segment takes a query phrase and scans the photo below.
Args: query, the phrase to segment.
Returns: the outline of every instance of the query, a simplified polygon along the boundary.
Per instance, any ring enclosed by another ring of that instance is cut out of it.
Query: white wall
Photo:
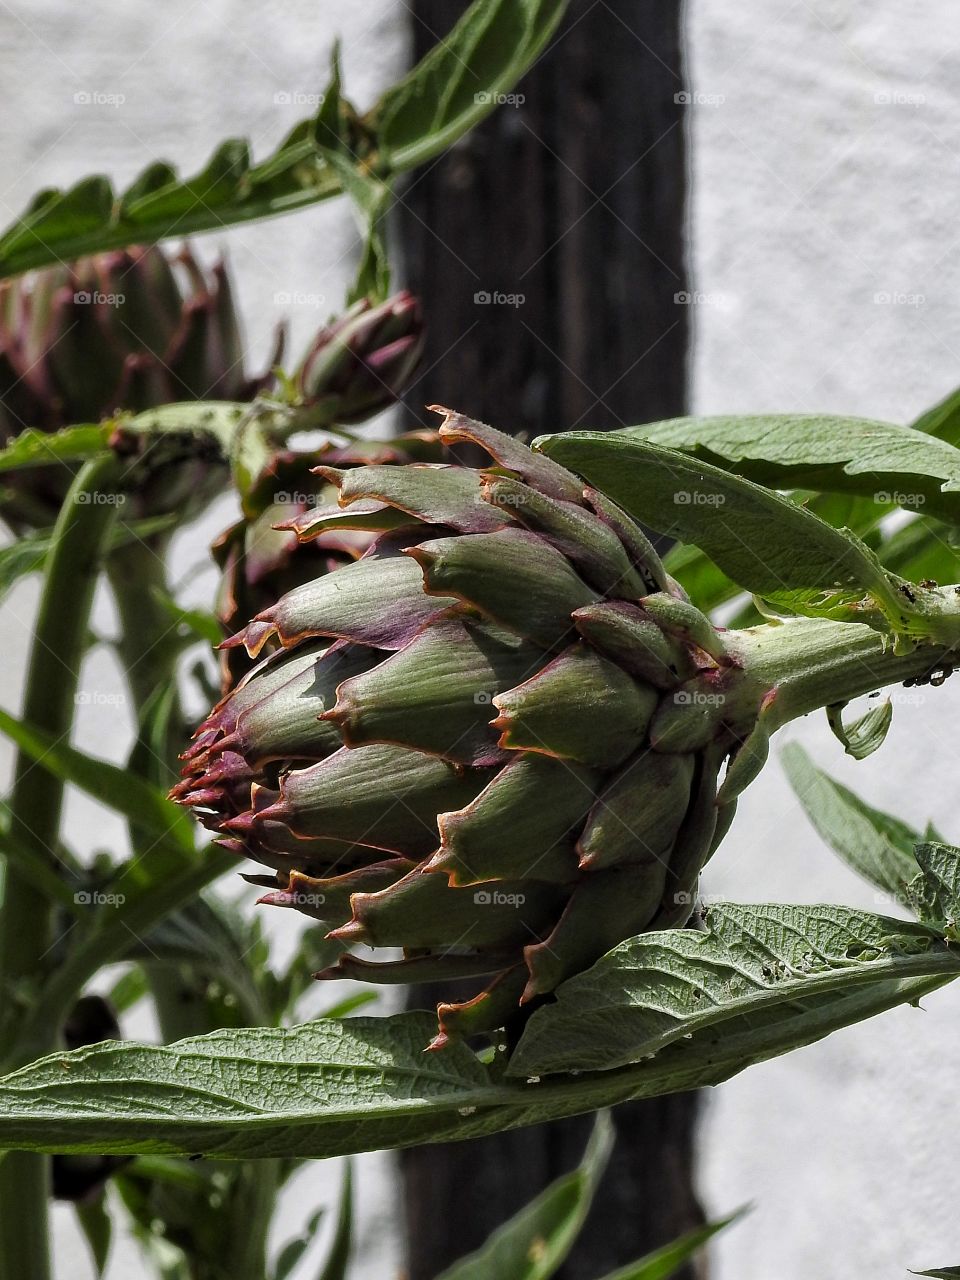
[[[691,0],[687,8],[692,88],[702,97],[692,109],[693,265],[698,294],[693,388],[696,412],[831,411],[907,422],[960,382],[960,235],[956,214],[960,192],[960,13],[949,3],[754,0],[738,6]],[[703,1191],[714,1213],[752,1199],[756,1211],[717,1246],[717,1280],[843,1280],[855,1275],[895,1280],[913,1269],[955,1263],[960,1257],[960,1224],[954,1208],[960,1187],[951,1153],[958,1071],[960,993],[950,988],[925,1000],[928,1014],[902,1009],[791,1056],[753,1069],[711,1093],[703,1139]],[[708,876],[708,891],[746,900],[844,901],[875,909],[873,894],[822,847],[774,763],[744,799],[740,816]],[[881,752],[859,764],[844,759],[819,715],[788,730],[856,790],[922,826],[931,817],[948,838],[960,839],[956,805],[956,718],[960,691],[949,683],[921,705],[897,705],[893,730]]]
[[[958,207],[960,20],[948,0],[916,4],[754,0],[738,6],[691,0],[688,10],[693,88],[705,98],[691,110],[694,198],[691,226],[697,293],[694,393],[698,412],[832,409],[905,421],[960,381]],[[745,1074],[710,1096],[703,1142],[703,1192],[715,1213],[752,1199],[758,1207],[716,1250],[717,1280],[830,1280],[862,1275],[893,1280],[913,1267],[956,1262],[960,1253],[952,1147],[960,996],[946,991],[928,999],[928,1015],[907,1009]],[[274,103],[275,92],[312,93],[322,86],[332,33],[342,33],[348,91],[363,106],[402,64],[405,9],[393,0],[291,0],[254,5],[170,0],[162,7],[13,0],[0,7],[0,222],[18,213],[35,190],[100,169],[126,181],[151,157],[173,158],[187,171],[201,164],[226,127],[251,137],[258,156],[280,140],[297,113]],[[818,844],[774,763],[746,797],[732,835],[709,875],[708,891],[746,899],[840,900],[873,907],[872,894]],[[203,240],[230,251],[251,344],[263,356],[283,292],[323,293],[334,310],[349,276],[355,240],[348,210],[340,203]],[[953,803],[956,777],[948,737],[958,693],[948,684],[923,707],[901,706],[885,750],[858,766],[843,760],[819,718],[790,730],[872,800],[960,839]],[[392,1275],[396,1236],[384,1163],[373,1158],[360,1167],[365,1276]],[[0,645],[7,659],[3,702],[13,706],[35,592],[20,587],[0,614]],[[286,1207],[284,1229],[294,1232],[317,1201],[332,1198],[336,1170],[322,1163],[308,1173],[309,1187]],[[57,1211],[60,1275],[85,1278],[91,1274],[62,1209]],[[81,742],[100,749],[111,734],[117,760],[123,752],[116,718],[85,721]],[[70,820],[92,840],[115,832],[76,798]],[[100,652],[86,677],[101,692],[119,689],[117,671]],[[304,341],[324,310],[308,306],[293,309],[295,339]],[[138,1274],[135,1252],[127,1245],[117,1250],[110,1277]],[[74,104],[81,91],[125,95],[118,107]],[[874,302],[877,294],[904,295],[903,301]]]

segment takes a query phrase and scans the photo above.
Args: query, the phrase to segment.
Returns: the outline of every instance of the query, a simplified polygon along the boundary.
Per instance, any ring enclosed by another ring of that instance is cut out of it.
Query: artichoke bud
[[[423,349],[423,325],[419,302],[405,290],[375,307],[368,299],[361,299],[341,317],[320,332],[295,373],[295,383],[304,403],[315,408],[318,417],[329,423],[349,425],[362,421],[393,403],[410,379],[420,360]]]
[[[735,786],[717,809],[718,775],[756,723],[764,692],[746,671],[743,657],[672,582],[642,530],[625,512],[564,468],[504,433],[444,410],[443,442],[479,445],[494,462],[485,470],[425,460],[399,466],[380,458],[351,466],[327,453],[318,471],[325,501],[283,522],[283,531],[318,549],[329,536],[365,530],[363,554],[272,599],[224,648],[259,661],[209,715],[186,754],[183,780],[173,793],[238,853],[269,869],[252,879],[268,891],[261,901],[304,911],[340,940],[402,949],[402,958],[373,963],[347,955],[325,975],[389,982],[472,976],[488,981],[472,1000],[440,1005],[437,1048],[451,1036],[495,1031],[621,941],[644,930],[682,923],[690,915],[700,869],[732,816]]]
[[[244,372],[240,331],[226,268],[222,261],[206,272],[187,248],[169,256],[155,245],[105,253],[0,283],[0,446],[25,428],[53,431],[73,424],[98,422],[122,410],[141,411],[173,402],[207,398],[248,401],[273,379],[270,372],[252,378]],[[47,467],[11,472],[4,514],[16,529],[52,523],[72,477],[65,467]],[[185,502],[199,504],[211,497],[214,475],[208,459],[200,468],[165,468],[138,497],[149,515],[182,509]],[[282,353],[285,334],[279,329],[270,365],[276,364]],[[217,487],[222,481],[222,468],[214,476]]]

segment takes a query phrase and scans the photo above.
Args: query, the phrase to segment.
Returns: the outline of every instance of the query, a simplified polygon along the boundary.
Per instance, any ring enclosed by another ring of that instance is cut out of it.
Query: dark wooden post
[[[573,0],[569,14],[546,54],[518,88],[519,103],[507,103],[447,156],[413,177],[402,197],[398,223],[407,284],[423,298],[429,329],[424,371],[407,401],[410,412],[426,424],[425,403],[443,403],[504,428],[531,434],[574,427],[604,429],[684,413],[690,310],[675,296],[684,292],[685,152],[680,6],[658,0]],[[579,1159],[592,1121],[581,1118],[467,1143],[416,1149],[401,1154],[410,1280],[431,1280],[455,1259],[475,1248],[510,1215]],[[560,1274],[563,1280],[593,1280],[702,1221],[692,1184],[696,1096],[687,1095],[622,1106],[615,1113],[618,1137],[614,1156],[579,1244]],[[420,57],[466,8],[464,0],[411,0],[414,54]],[[421,987],[410,996],[414,1007],[430,1006],[438,993]]]

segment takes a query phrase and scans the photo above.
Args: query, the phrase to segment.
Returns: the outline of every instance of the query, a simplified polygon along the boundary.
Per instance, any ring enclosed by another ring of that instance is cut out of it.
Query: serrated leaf
[[[110,431],[109,427],[98,425],[81,425],[64,428],[55,432],[28,429],[15,436],[0,452],[0,472],[35,466],[84,461],[106,451]]]
[[[491,1235],[480,1249],[443,1272],[437,1280],[487,1280],[490,1276],[502,1280],[549,1280],[567,1257],[583,1225],[613,1148],[614,1130],[609,1116],[602,1112],[596,1120],[581,1163],[574,1171],[558,1179]]]
[[[722,1036],[725,1022],[736,1018],[745,1029],[762,1028],[768,1017],[811,997],[845,993],[855,986],[936,974],[960,975],[960,957],[926,927],[837,906],[721,905],[711,907],[704,917],[708,931],[681,929],[647,933],[618,945],[586,972],[569,979],[556,990],[556,1002],[533,1013],[507,1069],[511,1076],[538,1076],[575,1069],[606,1071],[636,1062],[694,1033]]]
[[[720,468],[623,432],[598,433],[571,432],[537,439],[534,447],[587,479],[640,520],[664,535],[700,546],[721,569],[745,589],[765,599],[809,615],[848,621],[862,615],[858,602],[868,595],[891,614],[899,608],[891,581],[869,549],[847,530],[836,530],[820,518],[769,489]]]
[[[953,979],[951,974],[881,982],[778,1006],[762,1024],[741,1018],[665,1048],[650,1061],[629,1068],[526,1083],[499,1079],[463,1045],[452,1045],[437,1055],[422,1052],[437,1028],[434,1016],[425,1013],[307,1024],[289,1030],[245,1029],[218,1032],[164,1046],[113,1043],[54,1055],[0,1079],[0,1148],[124,1154],[203,1154],[224,1159],[322,1157],[446,1140],[460,1140],[591,1111],[625,1101],[716,1084],[755,1063],[820,1039],[834,1030],[919,998]]]
[[[500,96],[510,90],[541,53],[566,10],[566,0],[476,0],[453,28],[402,81],[388,90],[366,120],[377,135],[382,161],[394,173],[418,165],[438,154],[497,107]]]
[[[857,873],[898,900],[903,900],[905,888],[918,872],[913,850],[920,837],[918,832],[894,817],[873,808],[814,764],[803,747],[791,742],[782,750],[781,759],[787,778],[811,822],[824,841]]]
[[[14,223],[0,238],[0,261],[39,249],[41,253],[47,250],[50,243],[59,241],[67,234],[81,235],[88,234],[111,219],[114,201],[112,188],[108,179],[99,174],[82,180],[67,191],[50,190],[37,197],[23,216]]]
[[[871,420],[822,415],[749,415],[737,417],[680,418],[628,428],[626,433],[696,456],[758,482],[780,488],[805,488],[861,494],[881,503],[890,502],[956,522],[960,517],[960,452],[948,441],[909,427]]]
[[[228,139],[219,145],[201,172],[191,179],[181,182],[174,178],[165,185],[155,186],[148,190],[143,183],[133,195],[129,190],[124,196],[122,206],[124,219],[134,224],[147,224],[158,221],[188,220],[197,215],[210,212],[238,198],[242,180],[250,169],[249,145],[244,139]]]
[[[715,1235],[738,1220],[748,1211],[746,1207],[724,1219],[695,1228],[669,1244],[636,1262],[607,1275],[603,1280],[669,1280],[683,1264],[689,1260]]]
[[[146,783],[125,769],[83,753],[46,733],[0,710],[0,730],[40,766],[63,781],[75,785],[97,800],[127,817],[157,838],[169,840],[192,854],[194,846],[193,827],[189,817],[157,788]]]
[[[299,122],[272,154],[252,165],[246,140],[234,138],[220,144],[199,174],[184,181],[167,161],[154,161],[119,194],[103,176],[88,177],[68,191],[43,190],[0,237],[0,278],[134,243],[153,243],[172,236],[182,237],[291,212],[340,194],[341,182],[322,150],[334,112],[325,101],[316,115]],[[353,140],[354,163],[359,171],[375,166],[383,180],[437,155],[499,105],[499,99],[538,57],[565,10],[567,0],[475,0],[451,33],[379,101]],[[327,92],[336,93],[337,117],[343,109],[337,80]]]
[[[857,760],[865,759],[882,746],[892,722],[893,708],[889,698],[885,698],[849,724],[844,724],[842,714],[846,704],[833,705],[826,708],[827,719],[833,734],[844,747],[845,753]]]

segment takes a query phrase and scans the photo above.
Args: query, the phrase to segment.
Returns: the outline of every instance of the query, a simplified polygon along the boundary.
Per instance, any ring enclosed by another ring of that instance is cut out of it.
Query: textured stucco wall
[[[689,0],[694,202],[691,224],[696,294],[695,402],[699,412],[829,409],[906,421],[959,381],[957,197],[960,130],[956,113],[960,20],[948,0],[915,4],[753,0],[739,7]],[[739,1077],[710,1096],[703,1140],[703,1192],[714,1213],[753,1199],[757,1209],[715,1250],[718,1280],[831,1280],[860,1275],[895,1280],[910,1266],[950,1263],[960,1256],[952,1141],[960,995],[946,991],[927,1000],[928,1015],[906,1009]],[[6,222],[40,186],[81,176],[96,167],[126,181],[151,157],[173,157],[189,172],[226,130],[251,136],[257,156],[279,141],[298,113],[273,97],[314,93],[322,84],[332,32],[342,33],[348,90],[362,106],[403,62],[404,5],[387,0],[239,4],[171,0],[161,9],[94,1],[78,8],[57,0],[11,0],[0,8],[0,214]],[[295,348],[342,295],[356,246],[349,213],[340,202],[287,219],[204,238],[204,247],[229,249],[252,347],[263,356],[277,316],[292,311],[276,294],[323,294],[327,303],[292,307]],[[817,842],[774,764],[743,801],[741,815],[705,886],[709,892],[747,899],[840,900],[874,907],[873,896]],[[901,704],[885,751],[858,766],[843,759],[819,717],[790,730],[869,798],[958,838],[948,734],[958,694],[949,684],[925,705]],[[396,1257],[390,1186],[382,1158],[364,1158],[360,1168],[363,1275],[392,1276]],[[36,591],[27,583],[0,612],[0,644],[5,655],[4,705],[13,705]],[[284,1207],[284,1234],[292,1234],[316,1204],[336,1193],[333,1162],[310,1167]],[[130,727],[123,710],[100,703],[83,721],[79,743],[121,757]],[[65,1209],[57,1209],[58,1274],[84,1280],[91,1275]],[[69,821],[91,844],[119,836],[119,827],[72,797]],[[118,673],[101,650],[85,671],[86,686],[103,693],[120,691]],[[113,1280],[140,1273],[134,1248],[121,1241],[109,1272]],[[120,107],[73,102],[83,91],[125,96]],[[197,555],[181,543],[177,558],[186,571]],[[104,598],[97,618],[109,630],[110,606]]]

